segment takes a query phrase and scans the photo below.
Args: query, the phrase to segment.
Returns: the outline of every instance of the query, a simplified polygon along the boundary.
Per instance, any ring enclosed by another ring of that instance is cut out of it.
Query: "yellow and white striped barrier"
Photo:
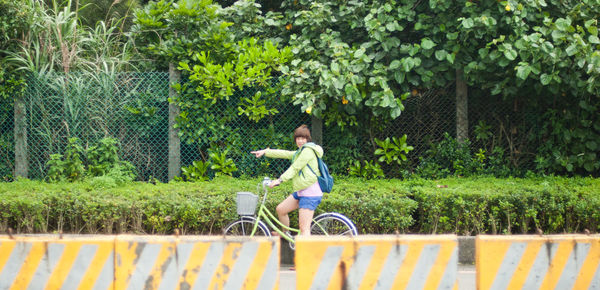
[[[403,236],[368,236],[346,237],[325,237],[321,236],[297,237],[296,252],[295,256],[297,289],[457,289],[458,256],[457,237],[453,235],[421,236],[407,235]]]
[[[0,289],[207,289],[278,289],[279,251],[279,240],[263,238],[246,239],[214,237],[185,237],[101,236],[66,236],[62,239],[55,237],[14,237],[0,236]]]
[[[45,287],[52,288],[76,289],[80,285],[89,285],[89,288],[102,289],[107,289],[114,279],[114,237],[104,237],[63,239],[42,237],[17,237],[13,240],[7,236],[0,236],[0,289],[41,289]]]
[[[279,256],[279,242],[273,239],[262,238],[244,239],[202,238],[204,239],[162,237],[152,238],[118,237],[116,241],[116,249],[117,257],[115,285],[115,289],[272,289],[278,287]]]
[[[600,236],[572,235],[557,235],[555,236],[478,236],[476,240],[476,255],[477,289],[600,289]]]

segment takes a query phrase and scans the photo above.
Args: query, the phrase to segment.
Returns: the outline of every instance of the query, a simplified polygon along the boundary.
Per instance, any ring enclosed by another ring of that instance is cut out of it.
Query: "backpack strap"
[[[319,175],[317,175],[315,171],[311,168],[311,167],[307,162],[307,166],[312,173],[317,177],[319,177]],[[313,152],[314,153],[316,158],[318,162],[320,158],[316,155],[316,151],[314,149],[310,148]],[[300,154],[304,148],[304,146],[300,149]],[[302,170],[300,170],[299,173],[299,175],[302,174]]]
[[[315,171],[311,168],[311,167],[307,162],[307,165],[309,169],[315,176],[319,177],[319,175],[317,175]],[[316,155],[316,151],[315,150],[311,148],[313,152],[314,153],[316,158],[317,158],[317,161],[318,163],[320,158]]]

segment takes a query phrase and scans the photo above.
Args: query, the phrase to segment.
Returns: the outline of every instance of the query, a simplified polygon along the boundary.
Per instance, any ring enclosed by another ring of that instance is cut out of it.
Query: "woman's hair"
[[[294,132],[294,140],[299,137],[303,137],[307,139],[307,142],[312,142],[310,130],[308,129],[307,125],[301,125],[301,126],[295,129]]]

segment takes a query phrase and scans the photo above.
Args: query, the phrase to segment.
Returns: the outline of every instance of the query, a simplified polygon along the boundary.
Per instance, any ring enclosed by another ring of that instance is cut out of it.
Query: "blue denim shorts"
[[[322,199],[322,196],[298,196],[297,192],[295,192],[292,194],[295,199],[299,201],[299,208],[309,209],[314,211],[320,203]]]

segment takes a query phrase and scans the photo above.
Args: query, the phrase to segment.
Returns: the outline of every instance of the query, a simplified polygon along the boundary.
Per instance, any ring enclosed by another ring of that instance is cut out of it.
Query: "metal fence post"
[[[25,102],[24,97],[17,97],[14,101],[14,136],[15,146],[14,150],[15,154],[15,168],[14,177],[23,177],[27,178],[29,169],[28,155],[27,134],[27,119]]]
[[[180,110],[176,103],[169,102],[168,134],[169,138],[168,173],[168,180],[172,180],[175,176],[180,176],[181,164],[181,148],[180,139],[178,133],[179,129],[175,128],[176,121],[176,117],[180,114]],[[171,84],[179,83],[181,78],[181,73],[176,68],[174,64],[170,62],[169,67],[169,99],[173,99],[177,95],[177,91],[171,87]]]
[[[462,142],[468,138],[468,102],[467,85],[464,79],[464,74],[461,69],[457,69],[456,72],[456,135],[458,142]]]

